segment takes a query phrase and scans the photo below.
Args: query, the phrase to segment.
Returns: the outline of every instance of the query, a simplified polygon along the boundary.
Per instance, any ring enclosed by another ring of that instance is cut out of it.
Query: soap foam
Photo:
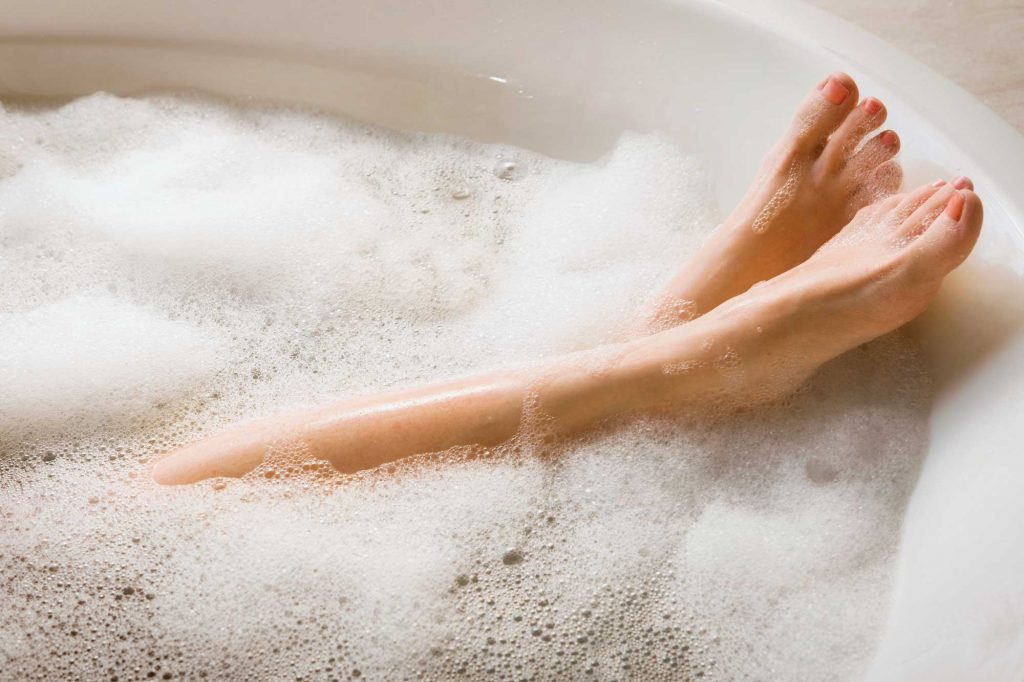
[[[182,96],[123,99],[100,94],[51,109],[9,105],[0,115],[0,648],[1,679],[719,679],[857,679],[866,664],[883,616],[900,519],[925,443],[926,384],[908,341],[892,335],[832,362],[788,403],[702,425],[655,418],[554,449],[522,439],[489,452],[466,448],[344,481],[313,475],[210,482],[162,489],[147,476],[152,457],[238,420],[387,387],[523,362],[617,338],[716,222],[701,164],[658,135],[629,134],[594,164],[569,163],[521,149],[443,136],[388,131],[306,111],[229,104]]]
[[[5,387],[0,399],[0,420],[6,427],[53,425],[72,419],[87,421],[147,412],[154,404],[196,390],[198,380],[210,376],[216,366],[220,340],[193,326],[107,296],[86,296],[76,295],[23,312],[0,314],[0,383]]]

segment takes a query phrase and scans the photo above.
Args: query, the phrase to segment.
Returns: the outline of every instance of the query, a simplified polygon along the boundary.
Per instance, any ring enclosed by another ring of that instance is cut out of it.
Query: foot
[[[811,91],[798,108],[789,129],[767,155],[753,185],[732,214],[716,230],[670,284],[647,317],[650,331],[658,331],[705,313],[761,281],[767,280],[801,263],[852,219],[859,209],[897,191],[902,181],[902,170],[894,158],[900,147],[898,135],[890,129],[863,140],[886,120],[886,109],[879,100],[869,97],[858,103],[858,88],[850,76],[836,72]]]
[[[807,261],[725,303],[693,323],[649,337],[648,358],[655,358],[668,379],[674,368],[712,368],[719,381],[713,392],[745,402],[774,398],[795,388],[822,364],[848,350],[891,331],[919,315],[936,294],[944,277],[967,257],[979,234],[983,216],[982,205],[967,178],[960,178],[953,184],[938,182],[906,194],[895,195],[859,211],[852,222]],[[701,357],[674,358],[669,348],[693,347],[682,342],[692,333],[705,340]],[[668,390],[664,398],[673,399]]]

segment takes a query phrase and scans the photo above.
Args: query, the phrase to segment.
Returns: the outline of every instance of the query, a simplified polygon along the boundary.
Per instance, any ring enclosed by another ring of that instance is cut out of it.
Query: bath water
[[[883,621],[902,513],[925,446],[928,384],[909,340],[893,334],[830,363],[787,403],[708,421],[655,418],[543,453],[526,438],[489,452],[464,448],[344,480],[315,467],[296,477],[257,475],[175,488],[155,486],[147,472],[155,457],[240,419],[581,349],[630,334],[640,309],[713,227],[718,217],[701,161],[657,134],[628,134],[593,163],[571,163],[522,149],[445,136],[390,131],[305,110],[228,103],[179,94],[128,99],[99,94],[58,106],[9,103],[0,112],[0,679],[338,679],[853,680],[864,670]]]

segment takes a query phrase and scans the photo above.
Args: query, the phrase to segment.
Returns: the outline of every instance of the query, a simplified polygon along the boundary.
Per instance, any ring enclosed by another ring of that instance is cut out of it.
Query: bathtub
[[[927,458],[908,510],[888,616],[868,678],[872,680],[1021,680],[1024,672],[1024,465],[1020,415],[1024,407],[1024,287],[1019,277],[1024,258],[1024,138],[964,91],[876,38],[817,10],[795,2],[623,0],[485,2],[481,0],[294,0],[287,2],[112,0],[90,4],[69,0],[7,0],[0,32],[0,96],[64,97],[102,90],[124,93],[191,88],[227,95],[299,102],[393,127],[460,133],[480,140],[509,142],[571,159],[595,158],[625,129],[663,131],[706,158],[723,208],[738,200],[762,153],[787,121],[792,104],[827,70],[844,69],[889,106],[891,125],[901,132],[908,185],[961,173],[972,176],[986,205],[986,229],[975,255],[948,282],[932,310],[914,324],[938,383]]]

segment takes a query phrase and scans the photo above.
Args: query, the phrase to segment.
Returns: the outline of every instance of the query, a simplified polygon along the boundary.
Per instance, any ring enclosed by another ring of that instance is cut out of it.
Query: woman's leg
[[[344,472],[375,467],[413,454],[443,450],[458,445],[495,444],[511,438],[521,428],[525,414],[532,414],[542,427],[559,434],[577,433],[609,417],[652,409],[767,400],[793,389],[821,364],[855,346],[893,330],[918,315],[935,295],[943,278],[969,254],[982,224],[982,205],[973,191],[933,185],[890,198],[860,211],[849,226],[810,259],[762,285],[736,297],[693,322],[632,341],[562,358],[537,368],[495,373],[406,391],[339,403],[322,409],[256,423],[179,450],[156,464],[153,475],[161,484],[189,483],[213,476],[239,476],[257,466],[273,444],[290,440]]]

